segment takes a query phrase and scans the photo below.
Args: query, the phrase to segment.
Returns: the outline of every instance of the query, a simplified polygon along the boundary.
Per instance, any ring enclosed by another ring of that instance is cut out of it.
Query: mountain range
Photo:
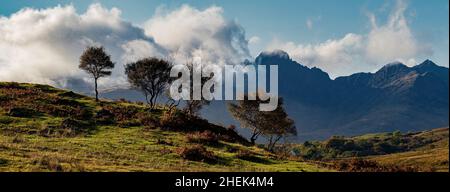
[[[265,65],[279,64],[279,95],[283,97],[286,110],[291,118],[295,120],[299,135],[295,140],[300,141],[316,139],[325,139],[334,135],[342,135],[349,136],[370,133],[398,131],[407,132],[420,131],[449,125],[449,73],[448,68],[439,66],[429,60],[413,67],[409,67],[401,63],[392,63],[386,65],[374,73],[358,73],[348,76],[331,79],[327,73],[318,68],[309,68],[291,59],[286,52],[280,50],[271,52],[264,52],[259,55],[252,64]],[[203,117],[214,123],[225,125],[233,124],[239,126],[238,122],[234,121],[228,112],[225,101],[213,101],[210,105],[204,108],[201,113]],[[125,90],[115,90],[102,95],[106,97],[116,99],[120,97],[135,100],[138,93]],[[245,136],[247,130],[241,130]],[[125,92],[127,97],[122,96]]]

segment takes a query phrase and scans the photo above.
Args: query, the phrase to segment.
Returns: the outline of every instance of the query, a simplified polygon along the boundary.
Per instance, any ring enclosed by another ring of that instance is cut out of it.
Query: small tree
[[[99,78],[111,75],[111,71],[110,70],[114,68],[114,64],[111,60],[110,55],[107,54],[102,46],[98,47],[90,46],[84,51],[80,58],[80,61],[79,68],[82,69],[93,76],[94,80],[94,84],[95,90],[96,101],[98,101],[98,82],[97,82]]]
[[[185,105],[183,109],[184,112],[190,116],[192,116],[197,115],[199,111],[203,108],[203,106],[211,104],[209,100],[205,100],[203,97],[199,100],[194,100],[193,97],[193,91],[194,81],[193,79],[194,75],[201,75],[199,74],[194,74],[194,66],[192,63],[188,63],[186,66],[190,69],[191,73],[190,80],[190,88],[191,86],[190,92],[190,96],[191,100],[187,100],[185,101]],[[200,84],[200,87],[204,87],[203,86],[208,80],[212,78],[213,77],[204,77],[202,76]]]
[[[265,127],[262,131],[264,136],[268,138],[268,150],[273,151],[276,145],[276,143],[280,141],[283,137],[292,136],[296,136],[297,132],[294,121],[290,119],[282,106],[282,101],[280,98],[279,104],[276,110],[264,113],[263,114],[264,118],[267,123]]]
[[[236,103],[229,103],[228,106],[229,111],[234,118],[238,121],[240,122],[241,126],[242,127],[250,129],[252,132],[252,136],[251,134],[250,140],[252,144],[255,144],[255,142],[261,134],[262,132],[262,127],[264,126],[262,123],[262,114],[259,110],[259,105],[261,102],[261,100],[248,100],[248,96],[245,96],[244,100],[239,101]]]
[[[248,100],[248,96],[244,96],[244,100],[239,101],[236,103],[229,103],[229,110],[232,116],[241,123],[241,126],[247,128],[251,129],[252,133],[252,137],[251,135],[250,140],[253,145],[260,135],[265,136],[268,140],[268,149],[273,150],[277,142],[282,138],[286,136],[293,135],[297,134],[295,125],[293,120],[289,118],[282,106],[283,102],[281,97],[280,99],[279,97],[278,106],[274,111],[260,111],[259,108],[260,104],[264,102],[259,99],[253,100]]]
[[[125,68],[125,72],[128,78],[129,83],[135,88],[141,91],[145,96],[147,102],[150,106],[151,110],[155,108],[157,99],[167,88],[171,80],[170,75],[171,64],[164,60],[156,58],[145,58],[133,63],[127,64]]]

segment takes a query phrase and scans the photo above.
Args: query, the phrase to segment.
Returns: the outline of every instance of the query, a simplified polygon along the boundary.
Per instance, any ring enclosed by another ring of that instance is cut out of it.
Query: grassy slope
[[[20,105],[29,106],[48,106],[48,103],[57,102],[65,103],[75,101],[75,105],[94,113],[99,111],[101,107],[95,104],[94,99],[87,97],[64,97],[64,101],[60,101],[61,95],[68,92],[45,86],[28,84],[13,84],[12,89],[10,83],[0,83],[0,171],[148,171],[330,171],[312,164],[295,160],[280,160],[273,155],[257,147],[222,141],[216,146],[206,146],[211,151],[218,157],[218,163],[210,164],[203,162],[184,160],[176,152],[179,148],[194,145],[186,141],[185,133],[163,130],[159,128],[150,129],[143,126],[129,126],[105,125],[93,127],[89,132],[69,137],[53,134],[54,130],[64,121],[64,117],[56,116],[43,113],[31,118],[12,117],[7,114],[7,107]],[[243,149],[251,151],[259,158],[258,162],[253,162],[236,158],[237,153],[229,149]],[[145,108],[139,105],[121,102],[109,102],[104,105],[116,105],[123,106],[130,105]],[[31,93],[16,91],[18,87],[22,89],[35,91]],[[167,144],[160,144],[162,139]],[[57,100],[49,102],[50,98]],[[64,108],[64,103],[58,106]],[[92,124],[90,120],[85,122]]]
[[[449,172],[449,129],[437,129],[429,131],[422,132],[415,135],[417,137],[423,137],[427,138],[436,137],[442,137],[442,139],[427,145],[411,151],[401,153],[397,153],[385,155],[368,157],[368,159],[374,160],[382,164],[389,165],[397,165],[404,166],[417,167],[423,170],[428,171],[440,171]]]
[[[417,171],[449,171],[449,128],[440,128],[427,131],[403,134],[389,133],[381,133],[369,134],[352,137],[338,137],[338,143],[335,138],[324,141],[318,141],[310,142],[306,145],[302,143],[293,148],[298,150],[298,155],[306,159],[313,159],[327,161],[347,162],[350,160],[354,160],[356,155],[361,159],[374,161],[384,166],[390,167],[411,168]]]

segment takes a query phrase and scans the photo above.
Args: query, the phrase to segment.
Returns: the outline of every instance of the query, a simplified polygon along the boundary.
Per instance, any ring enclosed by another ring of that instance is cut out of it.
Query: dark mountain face
[[[418,131],[435,127],[448,126],[449,100],[448,68],[441,67],[428,60],[421,64],[411,68],[400,63],[388,64],[375,73],[360,73],[331,80],[326,73],[316,68],[309,68],[302,66],[285,55],[281,57],[276,54],[263,54],[256,59],[256,64],[274,64],[278,63],[280,72],[279,81],[280,96],[285,98],[287,111],[296,122],[300,139],[322,139],[334,135],[354,135],[374,132],[393,131],[397,130],[404,131]]]

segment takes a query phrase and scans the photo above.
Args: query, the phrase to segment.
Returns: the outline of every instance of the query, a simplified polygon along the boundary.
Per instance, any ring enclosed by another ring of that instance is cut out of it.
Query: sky
[[[287,52],[291,58],[308,67],[318,67],[329,73],[332,78],[359,72],[374,72],[385,64],[398,61],[410,66],[415,65],[429,58],[439,65],[449,67],[449,0],[296,0],[201,0],[174,0],[170,1],[154,0],[110,0],[106,1],[98,0],[0,0],[0,76],[0,81],[9,80],[44,83],[65,87],[72,81],[79,79],[89,81],[89,77],[77,70],[78,58],[85,46],[92,44],[103,44],[118,64],[111,78],[103,81],[108,83],[115,82],[118,86],[126,82],[123,72],[123,64],[145,56],[168,57],[179,63],[198,55],[206,62],[222,65],[256,57],[260,52],[281,49]]]

